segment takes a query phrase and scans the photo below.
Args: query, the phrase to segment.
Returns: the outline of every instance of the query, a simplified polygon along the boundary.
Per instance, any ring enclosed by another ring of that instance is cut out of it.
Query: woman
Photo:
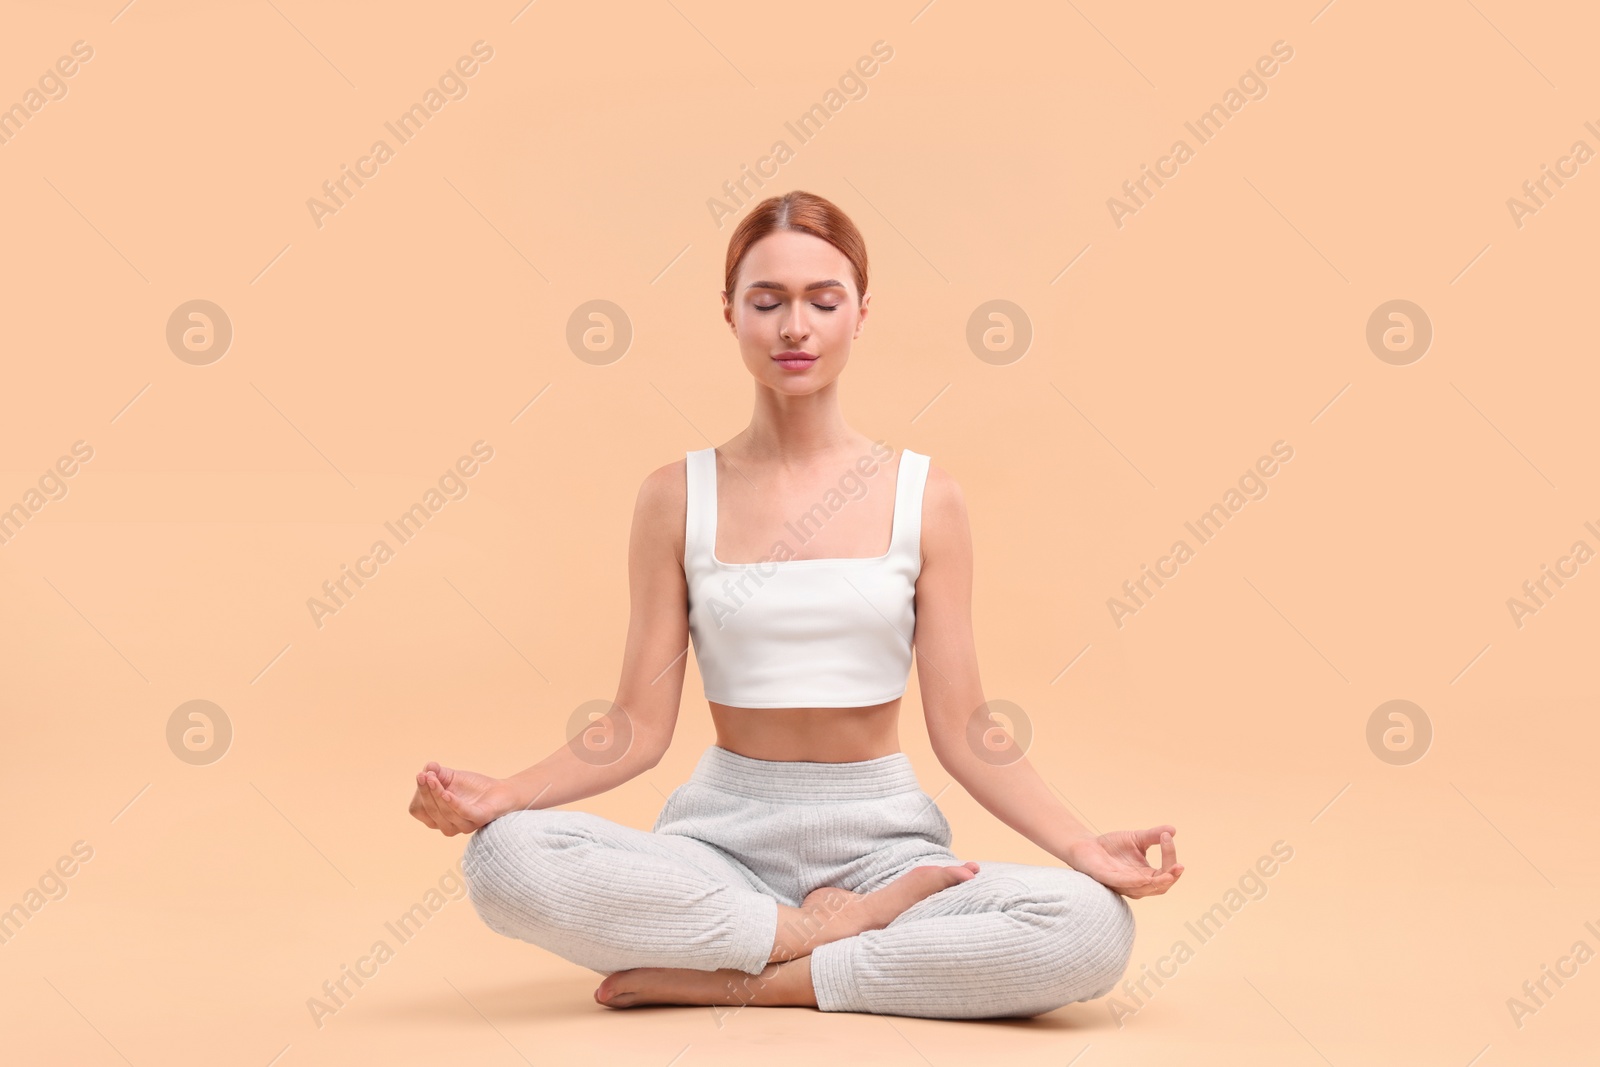
[[[631,615],[616,703],[580,740],[504,781],[431,762],[418,774],[411,814],[447,835],[474,832],[462,861],[476,911],[493,930],[540,945],[606,976],[594,993],[599,1004],[758,1004],[946,1018],[1028,1016],[1107,994],[1124,973],[1135,931],[1127,898],[1163,893],[1180,877],[1171,825],[1094,835],[1072,816],[986,710],[969,618],[973,555],[963,497],[955,480],[916,451],[881,448],[844,423],[837,384],[867,315],[867,257],[858,229],[827,199],[797,191],[759,203],[734,231],[726,259],[724,314],[756,385],[751,425],[720,448],[699,449],[647,476],[637,499],[630,546]],[[1067,866],[961,861],[950,851],[951,829],[897,744],[897,719],[914,647],[932,749],[944,768],[987,809]],[[558,806],[605,791],[657,765],[673,734],[691,640],[717,733],[688,782],[671,794],[650,833]],[[1145,850],[1160,845],[1161,868],[1149,867]]]

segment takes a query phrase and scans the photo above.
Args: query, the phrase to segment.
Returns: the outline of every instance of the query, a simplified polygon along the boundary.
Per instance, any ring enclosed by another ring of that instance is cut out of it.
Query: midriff
[[[868,760],[899,752],[897,725],[901,697],[882,704],[863,707],[771,709],[742,708],[708,702],[716,730],[717,746],[750,758],[770,761],[855,762]]]

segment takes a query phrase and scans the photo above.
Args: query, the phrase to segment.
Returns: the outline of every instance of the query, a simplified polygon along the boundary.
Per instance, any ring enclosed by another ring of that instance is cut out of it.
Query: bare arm
[[[974,554],[964,496],[958,484],[943,470],[931,464],[925,493],[922,538],[923,563],[916,587],[915,647],[920,690],[932,747],[942,766],[988,811],[1052,855],[1130,896],[1163,892],[1177,877],[1171,826],[1098,835],[1086,827],[1061,803],[998,721],[989,720],[979,674],[971,614]],[[1144,863],[1144,848],[1162,846],[1163,867],[1157,872]]]
[[[426,824],[448,834],[469,832],[509,811],[555,807],[606,791],[655,766],[667,749],[675,728],[685,675],[688,643],[687,588],[682,562],[686,508],[685,463],[682,459],[653,471],[642,483],[636,499],[629,544],[630,615],[620,676],[612,708],[540,762],[503,780],[429,763],[418,775],[418,790],[410,812]]]

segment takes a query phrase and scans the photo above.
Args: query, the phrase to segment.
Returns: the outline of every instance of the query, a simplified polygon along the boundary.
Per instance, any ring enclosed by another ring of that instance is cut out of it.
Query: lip
[[[792,350],[772,356],[772,361],[783,370],[794,372],[803,372],[809,369],[817,360],[818,356],[799,350]]]

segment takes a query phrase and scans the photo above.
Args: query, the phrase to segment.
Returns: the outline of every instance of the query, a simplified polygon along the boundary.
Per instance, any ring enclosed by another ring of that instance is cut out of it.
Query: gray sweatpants
[[[796,907],[816,887],[836,886],[863,893],[878,889],[919,864],[958,865],[948,822],[931,797],[921,790],[904,753],[847,763],[762,761],[712,745],[702,756],[689,781],[672,792],[649,833],[581,811],[548,809],[511,812],[475,831],[465,849],[463,869],[475,909],[491,930],[535,944],[602,975],[639,966],[759,972],[765,968],[775,939],[778,902]],[[885,927],[822,945],[811,953],[811,972],[818,1009],[943,1018],[1030,1016],[1110,993],[1125,970],[1136,931],[1132,911],[1123,896],[1070,867],[982,861],[979,875],[920,900]]]

